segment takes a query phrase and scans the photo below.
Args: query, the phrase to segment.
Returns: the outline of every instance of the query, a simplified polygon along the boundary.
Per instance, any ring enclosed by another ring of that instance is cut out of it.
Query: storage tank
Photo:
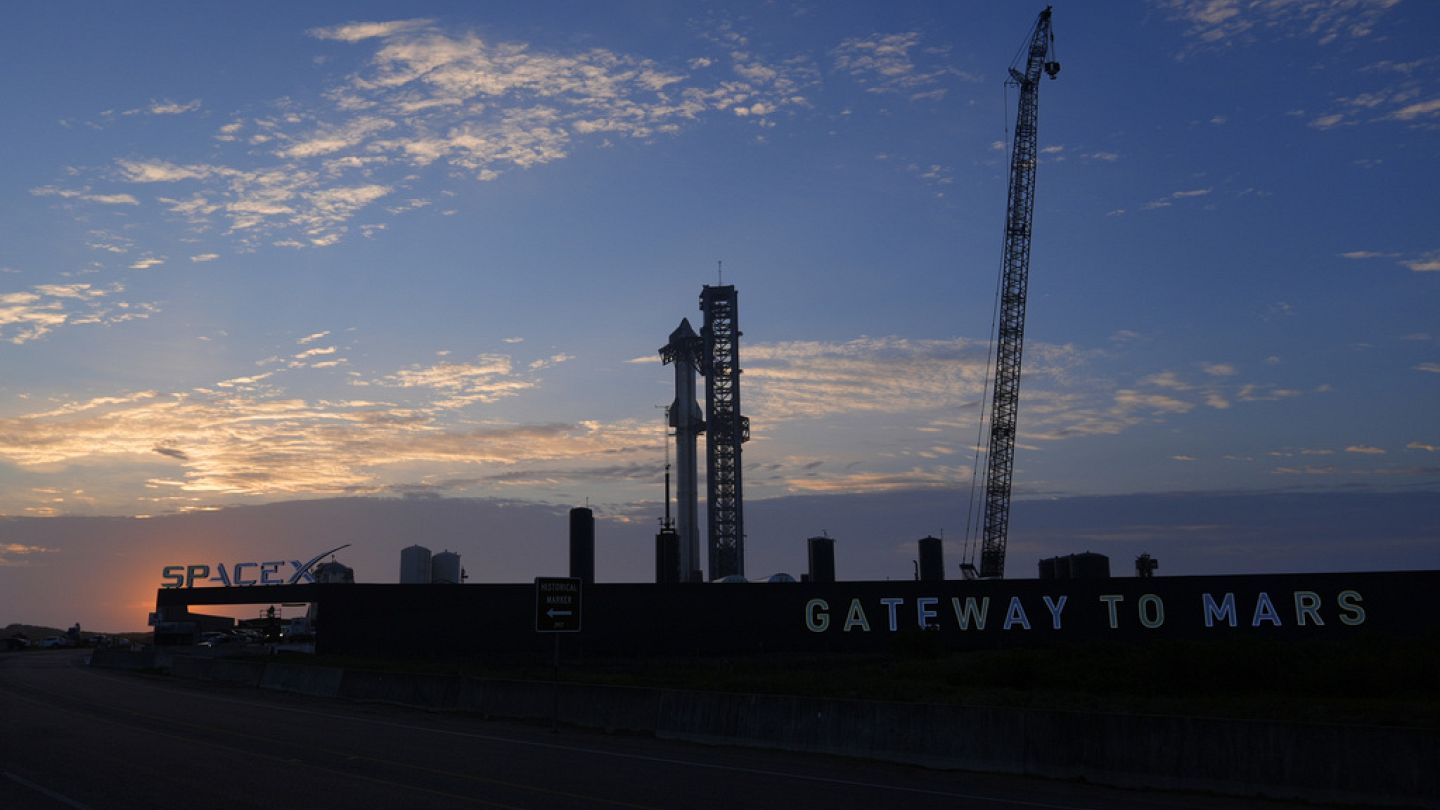
[[[447,550],[433,556],[431,562],[431,583],[436,584],[462,584],[462,568],[459,554]]]
[[[835,562],[834,539],[827,536],[810,537],[807,542],[809,576],[808,581],[818,583],[835,583]]]
[[[427,548],[416,544],[402,550],[401,556],[400,579],[400,584],[428,584],[431,580],[431,551]]]
[[[592,584],[594,580],[594,538],[595,532],[593,511],[586,507],[575,507],[569,511],[569,527],[570,577],[579,579],[586,584]]]
[[[333,559],[318,565],[312,571],[316,583],[330,583],[353,584],[355,580],[353,569]]]
[[[656,582],[660,584],[678,583],[680,579],[680,567],[679,552],[680,540],[678,532],[672,527],[664,527],[656,534],[655,541]]]
[[[945,580],[943,554],[943,542],[939,538],[931,537],[925,537],[919,541],[919,572],[921,581],[941,581]]]

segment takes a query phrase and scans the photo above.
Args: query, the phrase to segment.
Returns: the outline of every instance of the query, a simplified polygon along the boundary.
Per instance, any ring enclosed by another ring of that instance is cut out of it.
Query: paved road
[[[863,808],[1074,809],[1287,807],[1295,805],[1111,790],[1069,783],[938,771],[788,753],[697,746],[654,739],[546,729],[394,707],[365,705],[85,668],[83,652],[61,651],[0,654],[0,806],[8,810],[101,810],[187,808],[289,808],[360,810],[364,808],[681,808],[691,810],[754,808]]]

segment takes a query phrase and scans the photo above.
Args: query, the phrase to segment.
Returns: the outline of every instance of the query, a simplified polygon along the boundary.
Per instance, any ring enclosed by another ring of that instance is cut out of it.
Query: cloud
[[[1440,374],[1440,363],[1434,362],[1423,362],[1413,367],[1414,370],[1423,372]]]
[[[1435,272],[1440,271],[1440,251],[1433,251],[1422,256],[1402,261],[1401,264],[1406,267],[1415,272]]]
[[[866,37],[848,38],[831,51],[834,69],[849,75],[869,93],[907,93],[911,100],[938,100],[944,97],[946,89],[937,85],[948,75],[957,75],[969,79],[974,78],[940,67],[918,69],[910,53],[920,42],[920,34],[913,32],[892,34],[873,34]]]
[[[219,253],[202,253],[190,257],[190,261],[194,263],[205,263],[213,261],[221,257]]]
[[[706,57],[703,81],[686,74],[694,60],[673,68],[642,57],[597,47],[540,48],[524,42],[489,40],[470,30],[444,29],[428,19],[360,21],[310,30],[311,36],[364,50],[362,68],[333,82],[319,94],[322,103],[309,109],[288,98],[223,124],[215,135],[216,158],[205,162],[180,162],[164,156],[125,156],[97,173],[110,182],[177,185],[161,202],[195,234],[218,233],[248,252],[263,246],[314,248],[333,246],[355,232],[372,237],[387,226],[383,221],[354,226],[353,219],[379,202],[413,186],[423,168],[489,183],[512,171],[531,170],[569,157],[582,145],[609,146],[617,136],[644,141],[677,134],[713,114],[768,130],[810,103],[806,93],[819,82],[819,71],[806,55],[773,61],[749,50],[745,38],[726,26],[701,34],[723,49],[723,56]],[[114,204],[139,204],[133,194],[99,194],[50,186],[35,193]],[[196,104],[155,103],[168,114]],[[412,202],[389,207],[409,211]]]
[[[1237,373],[1235,368],[1232,364],[1224,363],[1202,363],[1201,367],[1204,372],[1210,376],[1223,377],[1233,376]]]
[[[1185,35],[1190,41],[1185,54],[1258,43],[1266,38],[1304,38],[1325,45],[1344,39],[1362,39],[1372,35],[1381,18],[1397,4],[1398,0],[1260,0],[1154,0],[1155,4],[1168,12],[1171,19],[1186,24]]]
[[[38,545],[12,542],[0,543],[0,567],[27,567],[33,564],[32,557],[39,555],[58,553],[58,549]]]
[[[322,339],[330,334],[329,330],[325,331],[314,333],[301,338],[296,341],[298,345],[305,345]]]
[[[398,34],[426,28],[432,25],[431,19],[413,19],[382,22],[354,22],[330,27],[310,29],[307,33],[314,38],[352,43],[368,39],[390,37]]]
[[[181,466],[183,474],[150,479],[146,497],[130,504],[185,506],[196,494],[215,498],[384,492],[392,484],[413,480],[410,472],[418,467],[443,477],[444,471],[479,468],[493,474],[530,465],[564,462],[581,474],[585,468],[654,460],[660,436],[651,424],[582,422],[521,425],[498,423],[450,424],[443,420],[444,408],[429,402],[418,407],[360,400],[307,401],[272,390],[239,390],[239,386],[165,394],[150,392],[70,403],[45,411],[0,418],[0,459],[25,468],[82,466],[92,470],[137,463],[160,455]],[[473,380],[450,383],[431,380],[416,385],[437,385],[439,397],[473,388]]]
[[[1415,449],[1424,451],[1430,453],[1440,452],[1440,446],[1424,443],[1417,441],[1413,441],[1406,445],[1406,449]]]
[[[1440,115],[1440,97],[1409,105],[1390,113],[1389,117],[1401,121],[1411,121],[1423,117],[1432,117]]]
[[[88,186],[81,189],[64,189],[54,186],[42,186],[30,190],[32,194],[38,196],[52,196],[67,199],[77,199],[107,205],[138,205],[140,201],[132,195],[127,193],[101,194],[93,193]]]
[[[1345,448],[1345,452],[1349,453],[1367,455],[1382,455],[1386,453],[1384,449],[1376,447],[1364,445],[1352,445]]]
[[[1208,188],[1176,191],[1167,196],[1146,203],[1140,206],[1140,210],[1152,210],[1171,207],[1174,201],[1201,197],[1209,195],[1214,189]]]
[[[163,101],[152,101],[147,107],[140,110],[131,112],[143,112],[153,115],[177,115],[198,110],[201,106],[201,101],[196,99],[186,103],[178,103],[167,99]]]
[[[139,270],[147,270],[165,263],[164,257],[145,257],[132,262],[129,266],[130,269]]]
[[[110,325],[148,317],[159,309],[154,304],[125,302],[114,298],[126,290],[122,283],[99,287],[84,283],[36,285],[27,290],[0,294],[0,340],[19,345],[39,339],[61,326],[91,324]]]
[[[960,339],[947,341],[918,341],[895,337],[857,339],[841,343],[799,341],[752,345],[745,348],[748,407],[757,420],[771,423],[795,419],[811,419],[839,413],[933,411],[978,397],[983,386],[988,344]]]
[[[1316,118],[1309,122],[1310,127],[1321,130],[1328,130],[1347,122],[1344,114],[1335,113],[1323,115]]]

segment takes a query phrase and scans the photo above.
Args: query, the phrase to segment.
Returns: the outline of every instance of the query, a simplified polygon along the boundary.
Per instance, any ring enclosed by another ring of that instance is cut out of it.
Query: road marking
[[[851,788],[858,788],[950,798],[1048,810],[1092,810],[1093,806],[1051,803],[878,783],[705,762],[528,740],[518,738],[439,728],[277,705],[273,703],[220,697],[206,694],[198,690],[184,690],[184,694],[200,699],[279,711],[415,731],[476,739],[490,742],[609,757],[661,764],[795,780]],[[137,683],[123,676],[86,670],[88,674],[128,683],[136,687],[174,693],[176,689]]]
[[[78,810],[93,810],[85,804],[6,771],[0,771],[0,776],[39,793],[51,799]]]

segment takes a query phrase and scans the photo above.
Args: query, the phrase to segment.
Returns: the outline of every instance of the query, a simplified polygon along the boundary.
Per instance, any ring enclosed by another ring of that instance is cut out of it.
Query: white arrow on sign
[[[564,610],[559,610],[552,608],[547,611],[546,615],[551,618],[558,616],[569,616],[573,615],[572,611]]]

